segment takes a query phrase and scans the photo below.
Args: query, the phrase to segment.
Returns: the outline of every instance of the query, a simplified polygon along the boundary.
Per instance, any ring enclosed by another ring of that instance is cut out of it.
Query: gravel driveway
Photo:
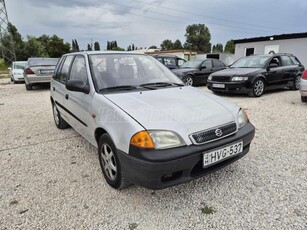
[[[298,91],[277,91],[265,94],[260,98],[251,98],[244,96],[224,96],[229,100],[238,103],[248,112],[250,119],[256,128],[256,135],[249,153],[239,161],[215,173],[192,182],[164,190],[154,191],[136,186],[132,186],[122,191],[117,191],[109,187],[104,181],[100,168],[96,150],[72,129],[58,130],[54,124],[49,98],[49,88],[41,88],[27,92],[23,84],[14,85],[5,80],[0,80],[0,229],[156,229],[307,229],[307,104],[301,104]]]

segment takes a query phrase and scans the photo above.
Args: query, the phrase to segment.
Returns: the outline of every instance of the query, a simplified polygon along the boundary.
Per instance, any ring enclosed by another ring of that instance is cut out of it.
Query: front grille
[[[191,134],[190,137],[193,143],[198,145],[202,144],[216,140],[221,139],[234,133],[238,130],[237,129],[236,123],[228,123],[228,124],[210,129],[206,130]]]
[[[230,82],[231,81],[231,77],[229,76],[213,76],[212,79],[212,81],[221,82]]]

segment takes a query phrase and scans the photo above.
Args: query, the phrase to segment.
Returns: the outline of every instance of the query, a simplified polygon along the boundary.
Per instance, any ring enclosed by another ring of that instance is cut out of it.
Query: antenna
[[[6,0],[0,0],[0,47],[2,54],[2,56],[5,62],[12,62],[16,60],[16,56],[14,48],[13,38],[11,34],[8,30],[8,24],[9,22],[6,8],[5,1]]]

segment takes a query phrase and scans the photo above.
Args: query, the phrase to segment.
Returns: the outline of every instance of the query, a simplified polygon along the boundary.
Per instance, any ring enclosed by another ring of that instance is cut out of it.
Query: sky
[[[126,49],[131,43],[138,47],[149,47],[153,45],[159,47],[163,40],[168,39],[174,41],[178,38],[182,43],[186,42],[185,33],[187,25],[202,23],[207,26],[211,34],[211,41],[213,45],[219,43],[225,44],[229,39],[239,39],[293,33],[307,32],[307,0],[193,0],[78,0],[5,0],[9,21],[14,24],[25,40],[28,35],[39,36],[43,34],[51,35],[56,34],[71,44],[72,39],[77,39],[80,49],[86,49],[88,43],[98,41],[102,49],[106,49],[107,41],[117,40],[118,46]]]

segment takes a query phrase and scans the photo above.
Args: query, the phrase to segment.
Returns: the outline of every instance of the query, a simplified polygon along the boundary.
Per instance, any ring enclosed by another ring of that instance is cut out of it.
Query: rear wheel
[[[252,92],[248,95],[255,97],[260,97],[263,93],[265,88],[265,84],[263,79],[259,78],[255,80],[252,87]]]
[[[27,91],[33,90],[32,89],[32,85],[28,84],[30,85],[26,84],[25,85]]]
[[[102,171],[105,179],[110,186],[116,189],[122,189],[128,186],[130,183],[126,181],[122,172],[121,164],[120,163],[117,154],[117,150],[112,140],[108,134],[104,134],[99,138],[98,149],[99,159]]]
[[[300,85],[300,81],[301,77],[300,76],[296,76],[293,82],[291,87],[289,88],[292,90],[299,90]]]
[[[305,97],[301,96],[301,101],[303,102],[307,102],[307,97]]]
[[[185,84],[189,86],[193,86],[194,82],[193,77],[191,75],[187,75],[184,80],[183,80]]]
[[[52,103],[52,107],[54,120],[57,127],[57,128],[62,129],[64,129],[69,127],[68,123],[64,120],[63,119],[60,114],[55,104],[56,103]]]

